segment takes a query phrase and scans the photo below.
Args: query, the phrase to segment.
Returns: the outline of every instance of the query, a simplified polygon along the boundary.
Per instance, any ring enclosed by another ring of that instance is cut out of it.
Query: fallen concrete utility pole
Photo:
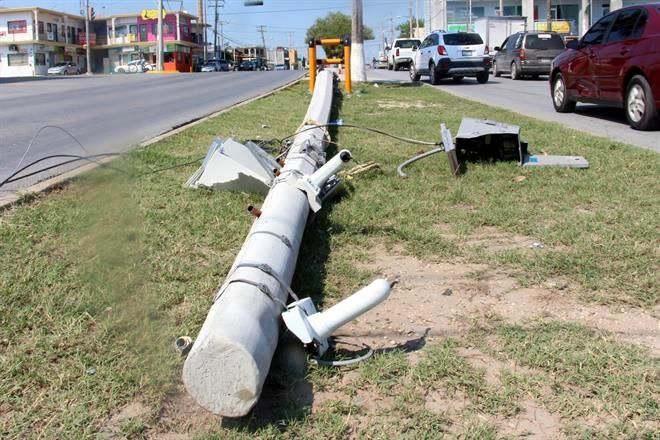
[[[307,218],[311,207],[315,211],[319,210],[324,190],[330,184],[331,178],[351,156],[345,149],[325,164],[326,129],[316,126],[328,123],[333,93],[333,78],[331,72],[321,71],[318,76],[311,102],[299,133],[295,138],[278,177],[274,181],[261,209],[261,214],[255,221],[226,279],[216,295],[215,300],[184,364],[183,379],[186,389],[199,404],[216,414],[231,417],[246,415],[259,398],[278,340],[280,314],[285,307]]]

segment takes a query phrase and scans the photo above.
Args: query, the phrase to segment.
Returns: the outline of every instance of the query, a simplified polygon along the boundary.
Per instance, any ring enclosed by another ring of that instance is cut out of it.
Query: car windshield
[[[203,67],[214,67],[216,63],[212,62],[208,62],[204,64]]]
[[[474,45],[483,44],[483,41],[479,34],[473,33],[451,33],[449,34],[444,34],[443,37],[445,44],[450,46],[457,45]]]
[[[405,49],[411,48],[416,45],[418,46],[421,45],[421,44],[420,40],[401,40],[395,42],[394,47],[403,48],[407,48]]]
[[[525,46],[526,49],[544,50],[553,50],[555,49],[560,50],[564,49],[564,43],[560,35],[556,34],[528,34],[526,39]]]
[[[68,65],[66,64],[68,63],[59,62],[61,63],[56,63],[54,67],[59,67]]]

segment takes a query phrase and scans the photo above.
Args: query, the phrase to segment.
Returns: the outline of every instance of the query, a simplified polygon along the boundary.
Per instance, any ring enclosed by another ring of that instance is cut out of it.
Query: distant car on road
[[[75,63],[71,62],[62,62],[54,64],[56,65],[49,68],[46,72],[50,75],[76,75],[81,73],[80,69]]]
[[[491,62],[482,39],[477,33],[434,31],[425,38],[419,48],[414,47],[414,57],[409,69],[409,74],[412,81],[418,81],[422,75],[429,75],[431,84],[438,85],[441,78],[450,77],[456,82],[460,82],[466,76],[474,76],[479,83],[487,83]]]
[[[560,34],[553,32],[528,31],[515,33],[506,38],[500,47],[495,47],[496,54],[493,60],[493,75],[499,77],[503,73],[510,73],[512,79],[516,80],[525,75],[531,75],[535,77],[539,75],[549,75],[552,60],[565,49],[564,42]]]
[[[388,69],[398,71],[401,66],[409,66],[413,59],[414,54],[413,47],[422,45],[420,39],[404,38],[399,38],[394,41],[391,47],[388,51]]]
[[[273,70],[287,70],[286,67],[286,65],[282,64],[277,64],[276,66],[275,64],[275,69]]]
[[[208,60],[201,68],[201,72],[209,72],[230,71],[229,63],[225,60]]]
[[[264,63],[262,59],[255,59],[251,60],[246,60],[235,66],[234,70],[245,71],[268,70]]]
[[[126,64],[119,65],[115,67],[114,72],[117,73],[140,73],[145,72],[151,70],[155,70],[155,65],[149,63],[145,60],[141,59],[142,60],[137,60],[131,61]]]
[[[388,68],[387,59],[385,56],[380,56],[376,58],[374,57],[372,61],[372,65],[373,69]]]
[[[650,130],[660,125],[660,33],[660,4],[653,4],[632,6],[616,10],[603,17],[590,28],[580,40],[568,42],[567,49],[553,60],[550,81],[550,90],[555,110],[562,113],[573,112],[578,101],[623,107],[630,127],[641,130]]]

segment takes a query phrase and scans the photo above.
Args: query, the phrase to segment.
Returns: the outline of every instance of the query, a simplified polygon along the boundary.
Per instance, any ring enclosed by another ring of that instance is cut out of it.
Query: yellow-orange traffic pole
[[[309,82],[309,89],[312,93],[314,90],[316,75],[316,43],[314,39],[310,39],[309,42],[308,54],[309,68],[309,73],[310,77]]]
[[[352,92],[351,73],[351,66],[350,62],[351,54],[351,45],[350,38],[345,38],[344,43],[344,74],[345,88],[345,92],[350,94]]]

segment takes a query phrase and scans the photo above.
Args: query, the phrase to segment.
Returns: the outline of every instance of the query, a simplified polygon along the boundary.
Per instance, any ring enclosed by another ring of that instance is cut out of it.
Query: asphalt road
[[[265,72],[224,72],[197,74],[148,75],[144,74],[64,77],[60,78],[0,79],[0,182],[15,170],[30,141],[40,128],[49,125],[61,126],[77,138],[83,146],[85,151],[69,137],[59,130],[49,128],[42,131],[36,139],[22,164],[48,155],[57,154],[75,154],[80,155],[122,151],[182,124],[267,92],[286,84],[303,75],[304,71],[269,71]],[[20,182],[12,183],[0,189],[0,196],[24,188],[59,172],[54,170]],[[49,161],[39,165],[47,165],[55,162]]]
[[[587,104],[578,104],[575,113],[561,114],[556,112],[552,104],[547,77],[542,77],[536,80],[528,79],[513,81],[507,76],[496,78],[491,76],[487,84],[478,84],[474,78],[467,78],[457,85],[451,79],[443,80],[438,87],[445,91],[461,97],[481,102],[493,106],[500,107],[539,119],[561,123],[565,126],[635,146],[660,152],[660,131],[645,132],[634,130],[627,124],[623,110]],[[368,81],[409,81],[408,71],[389,71],[385,69],[367,71]],[[428,81],[428,77],[422,77],[424,81]]]

